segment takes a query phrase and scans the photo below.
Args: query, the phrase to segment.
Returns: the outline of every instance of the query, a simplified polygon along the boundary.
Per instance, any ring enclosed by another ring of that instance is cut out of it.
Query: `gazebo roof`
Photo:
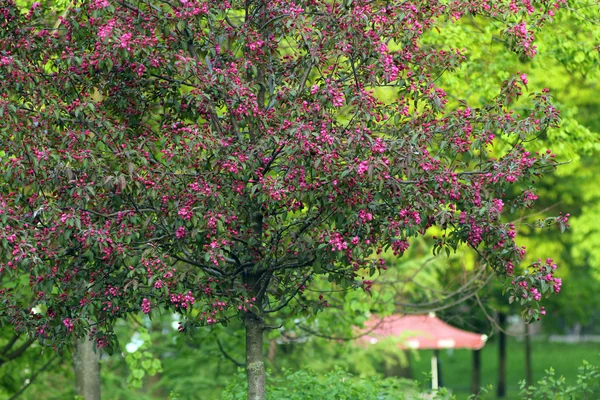
[[[383,339],[395,337],[403,340],[398,344],[401,348],[424,349],[436,349],[461,348],[478,350],[484,346],[487,339],[486,335],[478,334],[462,330],[454,327],[437,318],[433,313],[428,315],[394,315],[386,317],[371,317],[365,324],[366,335],[358,339],[364,343],[374,344]]]

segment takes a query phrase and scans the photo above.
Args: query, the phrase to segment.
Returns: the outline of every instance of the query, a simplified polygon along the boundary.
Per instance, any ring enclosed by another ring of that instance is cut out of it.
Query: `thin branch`
[[[30,338],[14,351],[7,355],[0,358],[0,365],[5,362],[17,358],[23,354],[35,340],[36,339]]]
[[[465,301],[474,296],[484,287],[487,285],[494,275],[490,273],[485,281],[481,285],[465,295],[450,303],[445,304],[435,307],[430,307],[433,305],[442,303],[444,300],[435,301],[426,303],[401,303],[395,302],[394,304],[401,307],[408,308],[416,309],[416,312],[408,311],[404,311],[405,314],[414,314],[426,311],[430,312],[434,312],[450,308]],[[418,308],[423,307],[422,310]]]
[[[312,274],[307,275],[304,279],[300,285],[298,285],[294,293],[286,300],[281,304],[275,308],[274,308],[262,311],[265,313],[272,313],[280,310],[287,306],[291,301],[297,295],[300,290],[308,280],[312,277],[314,273],[310,273]]]
[[[560,205],[563,202],[558,202],[541,210],[535,213],[524,216],[523,215],[517,219],[509,222],[514,224],[519,223],[528,218],[530,218],[537,215],[542,214]]]
[[[245,364],[238,361],[228,354],[224,349],[218,337],[216,337],[216,339],[219,349],[225,358],[229,360],[239,367],[243,367],[246,365]]]
[[[490,323],[499,331],[509,336],[518,337],[523,336],[521,335],[513,334],[504,329],[500,326],[496,320],[496,319],[489,315],[485,307],[481,301],[479,296],[476,292],[475,297],[477,302],[479,306]]]
[[[13,346],[20,336],[17,332],[11,339],[4,347],[0,353],[3,355],[7,353],[12,347]]]
[[[19,397],[35,380],[39,375],[41,373],[49,367],[49,366],[59,357],[55,355],[44,365],[38,370],[29,378],[29,382],[25,385],[16,393],[8,400],[13,400]]]
[[[157,213],[157,209],[150,208],[123,210],[109,214],[104,214],[93,210],[82,208],[75,208],[80,211],[89,213],[98,216],[105,218],[111,218],[128,213],[135,212],[143,213],[144,212],[153,212]],[[64,208],[61,210],[69,210],[69,208]]]
[[[199,268],[205,272],[211,274],[221,276],[225,275],[226,274],[222,271],[208,267],[208,266],[189,259],[181,257],[177,255],[173,254],[171,254],[171,258],[172,257],[179,261],[195,266]]]
[[[296,326],[302,330],[314,336],[330,340],[343,341],[353,341],[362,337],[366,336],[370,334],[380,326],[384,322],[384,317],[381,317],[379,322],[372,327],[367,330],[361,332],[360,334],[348,337],[337,337],[325,335],[298,324]]]

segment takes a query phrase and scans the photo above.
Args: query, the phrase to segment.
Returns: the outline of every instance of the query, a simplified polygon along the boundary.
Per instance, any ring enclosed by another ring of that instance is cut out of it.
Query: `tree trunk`
[[[256,316],[249,313],[245,316],[246,342],[246,370],[248,386],[248,400],[265,400],[266,395],[265,382],[266,384],[265,369],[263,351],[263,331],[264,329],[262,321]]]
[[[438,387],[443,387],[443,380],[442,367],[440,353],[438,349],[434,350],[434,351],[436,358],[437,367],[438,375]]]
[[[267,354],[267,361],[271,364],[269,365],[274,366],[277,352],[277,343],[275,339],[270,339]]]
[[[99,350],[94,348],[95,343],[87,338],[75,339],[73,362],[76,380],[76,394],[86,400],[100,400],[100,373]]]
[[[504,333],[506,326],[506,313],[499,313],[498,315],[499,335],[498,350],[499,352],[498,354],[499,358],[498,375],[497,398],[501,398],[505,397],[506,391],[506,334]]]
[[[472,353],[472,392],[475,396],[480,392],[481,386],[481,350],[474,350]]]
[[[527,387],[531,386],[533,383],[532,358],[532,352],[531,343],[530,330],[529,324],[525,324],[525,361],[526,383]]]
[[[398,377],[403,378],[412,379],[412,375],[410,359],[410,351],[406,351],[404,354],[404,359],[400,356],[393,353],[387,356],[394,360],[384,366],[384,373],[385,377]]]

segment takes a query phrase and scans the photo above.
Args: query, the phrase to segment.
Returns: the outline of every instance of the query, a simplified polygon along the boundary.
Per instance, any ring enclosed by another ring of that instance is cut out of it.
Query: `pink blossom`
[[[178,215],[185,220],[189,220],[188,221],[192,218],[193,214],[190,208],[190,207],[185,206],[187,207],[183,207],[178,210]]]
[[[336,232],[331,237],[328,243],[332,245],[331,250],[334,251],[339,251],[344,250],[348,248],[348,245],[341,234]]]
[[[130,46],[132,37],[132,33],[131,32],[127,32],[120,37],[120,47],[129,50],[131,50]]]
[[[364,210],[360,210],[358,215],[359,215],[360,220],[364,223],[372,220],[373,218],[373,217],[372,213],[370,213]]]
[[[151,310],[151,303],[147,298],[143,298],[141,308],[143,313],[148,314]]]
[[[341,107],[343,106],[345,101],[345,97],[343,93],[339,91],[334,91],[332,94],[332,103],[334,107]]]
[[[69,332],[72,332],[74,325],[74,324],[70,318],[66,318],[62,321],[65,326]]]
[[[554,287],[553,285],[554,291],[555,293],[559,293],[561,289],[562,285],[562,279],[560,278],[554,278]]]
[[[360,175],[361,175],[368,171],[369,167],[369,162],[367,161],[363,161],[359,164],[357,172],[359,176]]]
[[[401,239],[403,240],[396,240],[392,243],[392,247],[393,253],[396,257],[402,254],[408,249],[409,245],[408,241],[405,239]]]
[[[101,9],[109,6],[108,0],[93,0],[91,6],[92,9]]]
[[[503,205],[504,205],[502,200],[497,198],[492,200],[493,206],[493,208],[492,209],[499,214],[501,214],[503,209]]]

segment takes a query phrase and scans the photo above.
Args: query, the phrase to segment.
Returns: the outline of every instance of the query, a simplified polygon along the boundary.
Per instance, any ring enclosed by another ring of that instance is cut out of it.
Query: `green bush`
[[[419,398],[420,391],[416,382],[407,379],[370,377],[366,378],[357,377],[341,369],[335,370],[320,376],[308,370],[293,371],[284,371],[283,376],[274,377],[270,376],[268,380],[267,393],[267,398],[282,400],[320,400],[324,399],[339,400],[398,400]],[[241,373],[237,382],[226,389],[222,396],[222,400],[239,400],[247,398],[246,392],[245,375]]]
[[[544,400],[548,399],[559,400],[576,400],[597,399],[600,395],[600,371],[598,367],[590,364],[586,361],[583,361],[583,365],[578,369],[577,382],[573,385],[568,385],[564,376],[557,378],[553,369],[546,370],[546,376],[538,382],[536,386],[525,387],[525,382],[521,381],[521,394],[523,399],[532,400]]]
[[[357,400],[415,400],[420,399],[443,400],[449,400],[457,398],[443,388],[433,395],[429,392],[421,389],[416,381],[401,378],[357,377],[342,369],[337,368],[329,373],[319,375],[309,370],[301,370],[294,372],[287,370],[281,375],[268,377],[267,398],[281,400]],[[524,380],[520,384],[521,389],[520,398],[530,400],[590,400],[599,398],[600,392],[600,368],[592,365],[585,360],[579,369],[576,382],[572,385],[568,385],[566,379],[562,376],[557,378],[553,369],[546,370],[546,375],[534,386],[526,387]],[[222,395],[222,400],[247,400],[245,375],[241,369],[236,381],[227,388]],[[469,396],[469,399],[485,399],[494,392],[489,387],[476,396]]]

